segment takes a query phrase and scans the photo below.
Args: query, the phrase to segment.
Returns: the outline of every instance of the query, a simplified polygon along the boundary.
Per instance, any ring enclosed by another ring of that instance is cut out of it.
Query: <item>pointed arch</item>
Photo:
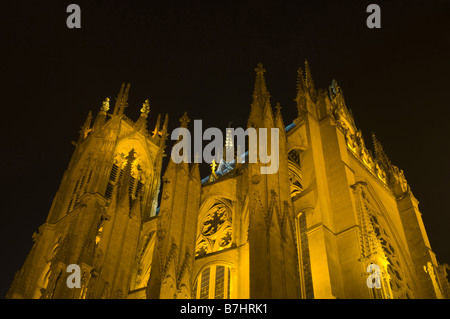
[[[196,257],[198,257],[217,251],[231,247],[233,232],[233,202],[229,199],[221,197],[213,197],[205,201],[201,206],[198,221],[198,227],[196,245]]]
[[[365,267],[372,263],[377,264],[381,269],[383,279],[382,282],[383,285],[382,294],[378,296],[373,294],[374,299],[377,297],[399,299],[408,298],[413,298],[415,289],[413,269],[405,247],[399,237],[400,230],[396,229],[395,225],[390,215],[369,183],[365,181],[358,181],[353,187],[360,229],[361,245],[361,261],[365,263]]]
[[[192,290],[192,299],[230,299],[233,295],[234,279],[232,273],[233,264],[225,261],[214,261],[204,265],[199,271],[195,278]]]

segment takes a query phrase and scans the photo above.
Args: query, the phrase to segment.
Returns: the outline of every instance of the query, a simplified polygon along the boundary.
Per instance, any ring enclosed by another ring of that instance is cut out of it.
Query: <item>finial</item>
[[[258,74],[264,75],[264,74],[266,71],[266,69],[264,68],[262,63],[258,63],[256,69],[255,67],[255,72]]]
[[[310,69],[308,60],[306,58],[305,60],[305,83],[308,89],[312,90],[316,89],[314,87],[314,83],[312,78],[312,74]]]
[[[126,87],[124,92],[123,91],[124,85],[123,83],[121,91],[123,94],[120,97],[120,93],[116,104],[118,104],[117,114],[120,116],[123,115],[125,108],[128,107],[128,100],[129,92],[131,84],[129,82]]]
[[[258,63],[257,67],[255,68],[256,76],[255,86],[254,88],[253,97],[255,98],[259,97],[260,98],[265,97],[266,99],[270,98],[270,95],[267,89],[265,81],[264,74],[267,70],[263,67],[262,63]]]
[[[117,97],[116,97],[115,101],[116,100],[114,108],[113,115],[116,115],[118,112],[119,111],[122,100],[125,87],[125,83],[122,83],[122,85]]]
[[[217,177],[215,170],[216,170],[217,165],[215,161],[215,159],[213,159],[211,165],[210,163],[211,169],[211,177],[212,175],[213,179],[216,179]]]
[[[107,97],[106,98],[103,102],[102,104],[101,111],[106,112],[104,113],[108,112],[108,111],[110,107],[110,103],[109,105],[110,99],[111,98]]]
[[[330,99],[334,99],[340,92],[341,94],[341,89],[336,80],[334,79],[333,79],[331,84],[329,88],[329,93]]]
[[[232,131],[233,131],[229,126],[226,130],[226,134],[225,147],[226,149],[231,148],[233,148],[233,138]]]
[[[150,106],[149,101],[150,100],[146,99],[143,104],[143,106],[140,111],[141,111],[142,114],[148,115],[150,110]]]
[[[180,121],[181,127],[187,128],[190,121],[189,116],[188,118],[187,112],[184,112],[183,116],[181,117],[179,121]]]
[[[279,102],[278,101],[275,107],[275,108],[277,112],[277,113],[281,113],[281,106]]]
[[[300,66],[297,71],[297,90],[304,90],[305,86],[304,79],[304,73],[302,68]]]
[[[161,114],[159,113],[157,117],[157,119],[154,130],[152,133],[153,136],[157,136],[155,135],[160,134],[160,126]]]

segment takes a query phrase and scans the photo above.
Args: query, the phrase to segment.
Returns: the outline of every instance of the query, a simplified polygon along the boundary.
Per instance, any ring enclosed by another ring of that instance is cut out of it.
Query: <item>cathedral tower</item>
[[[140,117],[135,123],[124,115],[127,103],[130,86],[123,84],[115,102],[113,112],[109,113],[109,97],[105,100],[94,121],[90,111],[81,130],[73,155],[52,204],[47,220],[33,236],[34,244],[22,268],[17,272],[13,283],[8,293],[9,298],[126,298],[130,288],[130,279],[139,280],[135,255],[141,240],[141,230],[156,213],[160,181],[161,164],[164,151],[168,120],[167,115],[161,128],[159,118],[153,133],[147,131],[147,117],[151,108],[147,99],[143,104]],[[81,289],[69,289],[65,283],[69,274],[66,270],[69,264],[79,265],[81,270]]]

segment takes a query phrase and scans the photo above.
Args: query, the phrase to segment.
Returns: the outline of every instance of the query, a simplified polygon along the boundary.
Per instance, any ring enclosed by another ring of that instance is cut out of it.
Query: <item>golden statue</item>
[[[106,112],[108,111],[110,107],[109,102],[110,100],[108,96],[103,103],[101,109],[101,111]]]

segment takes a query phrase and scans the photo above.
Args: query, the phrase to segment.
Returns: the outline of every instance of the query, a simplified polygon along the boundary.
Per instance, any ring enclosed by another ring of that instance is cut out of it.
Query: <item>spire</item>
[[[297,71],[297,97],[301,94],[307,93],[306,92],[306,85],[304,79],[304,73],[301,67],[299,67]]]
[[[168,121],[169,117],[168,112],[165,116],[165,120],[164,121],[162,130],[163,132],[167,132],[168,125]]]
[[[372,132],[372,138],[375,154],[377,161],[383,165],[385,169],[389,169],[392,165],[389,159],[385,153],[381,143],[379,141],[376,136],[374,132]]]
[[[262,63],[258,63],[257,67],[255,68],[256,76],[255,85],[253,95],[253,101],[255,102],[259,102],[259,105],[263,107],[265,106],[267,100],[269,100],[270,96],[269,92],[268,92],[265,80],[264,74],[267,70],[263,67]]]
[[[78,144],[85,139],[92,130],[91,126],[92,120],[92,113],[93,112],[89,111],[85,121],[83,125],[80,130],[80,136],[77,144]]]
[[[83,125],[83,129],[85,132],[91,130],[90,129],[91,124],[92,122],[92,111],[89,111],[86,119]],[[85,133],[87,134],[89,132]]]
[[[179,119],[180,125],[180,127],[187,128],[190,121],[189,116],[188,118],[187,112],[184,112],[183,116]]]
[[[131,85],[129,82],[125,89],[125,83],[122,83],[122,85],[118,95],[116,99],[115,107],[114,108],[113,115],[122,115],[124,112],[125,107],[127,107],[127,102],[129,93],[130,85]]]
[[[160,126],[161,114],[159,113],[157,117],[157,121],[156,122],[155,127],[152,133],[152,136],[157,136],[155,135],[159,134],[160,130]]]
[[[300,66],[297,72],[297,94],[295,99],[293,100],[297,102],[297,108],[299,113],[302,111],[307,111],[307,106],[308,100],[316,101],[317,95],[313,79],[312,78],[312,74],[310,69],[308,60],[305,59],[305,67],[304,72]]]
[[[258,63],[257,67],[255,68],[256,76],[255,84],[253,94],[253,100],[251,106],[251,110],[248,122],[248,126],[261,126],[262,124],[263,114],[266,109],[266,107],[270,107],[270,93],[268,92],[264,76],[264,74],[266,71],[261,63]]]
[[[161,134],[160,147],[163,151],[164,150],[167,136],[168,125],[168,121],[169,117],[167,113],[165,116],[164,124],[163,122],[163,127],[160,133]]]
[[[121,115],[123,114],[125,109],[128,105],[127,103],[129,94],[129,92],[131,84],[129,82],[125,90],[122,100],[121,107],[119,111],[119,115]]]
[[[116,115],[118,111],[119,110],[123,95],[125,86],[125,83],[122,83],[122,85],[117,97],[116,98],[115,107],[114,105],[113,115]]]
[[[232,131],[234,131],[231,128],[231,122],[230,122],[226,131],[225,143],[223,151],[223,160],[226,162],[231,162],[234,158],[234,144]],[[232,159],[231,159],[227,157],[232,157]]]
[[[315,96],[315,87],[314,82],[312,76],[311,69],[310,71],[309,63],[307,59],[305,59],[305,84],[308,89],[311,96],[312,98],[314,94]]]
[[[281,110],[281,106],[279,102],[278,102],[275,107],[276,110],[274,122],[275,127],[279,128],[281,135],[285,130],[285,128],[282,116]]]

